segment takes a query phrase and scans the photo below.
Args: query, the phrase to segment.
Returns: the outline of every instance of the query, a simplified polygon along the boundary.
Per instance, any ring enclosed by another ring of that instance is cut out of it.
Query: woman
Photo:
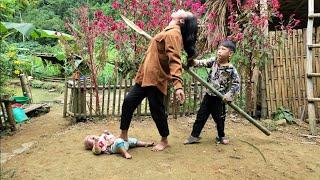
[[[195,54],[195,45],[197,34],[197,18],[191,13],[183,10],[179,10],[171,14],[172,20],[166,28],[152,39],[143,62],[140,66],[135,79],[136,84],[132,88],[124,100],[122,107],[121,123],[120,125],[121,133],[120,138],[128,141],[128,131],[134,111],[146,96],[148,99],[152,118],[155,122],[158,130],[161,136],[161,141],[151,150],[156,151],[163,151],[168,145],[167,137],[169,134],[169,130],[167,120],[167,115],[165,111],[164,101],[164,97],[167,93],[168,80],[172,80],[175,91],[175,94],[180,103],[184,102],[185,97],[183,89],[183,81],[181,77],[182,73],[181,52],[183,47],[189,58],[193,57]]]

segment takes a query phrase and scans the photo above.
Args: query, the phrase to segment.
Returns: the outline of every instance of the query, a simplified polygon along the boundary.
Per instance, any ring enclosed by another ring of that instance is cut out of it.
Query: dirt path
[[[9,153],[18,148],[24,143],[34,142],[33,147],[29,150],[13,157],[1,166],[1,179],[11,178],[16,179],[93,179],[137,179],[240,179],[320,179],[320,143],[299,136],[299,134],[307,134],[306,129],[293,125],[285,127],[281,127],[280,131],[274,132],[269,138],[244,120],[237,118],[235,122],[228,119],[226,131],[231,140],[232,144],[227,146],[223,145],[216,145],[213,140],[216,132],[213,122],[209,120],[203,131],[201,143],[193,145],[182,145],[183,141],[191,131],[192,118],[180,118],[176,120],[171,119],[169,123],[171,135],[169,139],[171,147],[162,152],[153,152],[148,148],[138,148],[129,150],[133,156],[133,160],[126,160],[116,155],[107,155],[95,156],[89,151],[84,150],[82,142],[84,137],[89,134],[98,134],[106,128],[117,134],[119,124],[118,120],[109,120],[92,123],[79,123],[71,126],[68,121],[62,118],[61,106],[55,105],[48,114],[33,119],[27,124],[23,124],[15,135],[1,138],[1,153]],[[158,141],[159,136],[150,116],[142,121],[133,121],[130,134],[144,140]],[[266,159],[266,163],[255,148],[245,142],[250,143],[259,148]]]

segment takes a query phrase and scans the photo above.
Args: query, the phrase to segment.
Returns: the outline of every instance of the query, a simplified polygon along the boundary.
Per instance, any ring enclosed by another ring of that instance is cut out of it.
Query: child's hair
[[[93,136],[89,135],[85,137],[87,138],[84,139],[84,145],[86,150],[91,150],[93,147],[93,143],[94,142],[90,141],[90,138]]]
[[[225,40],[221,42],[220,45],[226,47],[230,49],[230,52],[231,50],[234,54],[236,51],[236,46],[234,42],[230,40]]]

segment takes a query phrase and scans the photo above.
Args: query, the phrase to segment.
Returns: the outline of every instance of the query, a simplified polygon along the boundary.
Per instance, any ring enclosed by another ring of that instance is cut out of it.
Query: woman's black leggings
[[[138,84],[135,84],[132,88],[131,90],[125,98],[123,103],[122,105],[122,109],[120,129],[123,130],[128,130],[129,128],[134,111],[146,96],[148,99],[149,104],[152,118],[154,120],[158,130],[161,137],[167,137],[169,134],[169,130],[168,126],[167,117],[168,117],[165,111],[164,100],[164,94],[154,86],[142,87]]]

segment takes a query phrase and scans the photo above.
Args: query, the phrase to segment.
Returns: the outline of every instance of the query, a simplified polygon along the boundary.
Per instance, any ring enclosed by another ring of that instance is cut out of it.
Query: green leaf
[[[62,37],[66,39],[67,40],[73,40],[73,36],[69,35],[70,34],[62,33],[57,31],[45,30],[37,29],[35,30],[31,33],[31,37],[36,38],[58,38]]]
[[[60,51],[61,52],[57,52],[55,55],[56,58],[60,61],[67,59],[66,58],[66,56],[64,52]]]
[[[3,26],[1,28],[2,30],[4,25],[4,27],[8,30],[13,29],[15,29],[16,30],[25,36],[28,36],[34,29],[35,28],[33,24],[29,23],[19,23],[5,22],[1,22],[1,23]]]

